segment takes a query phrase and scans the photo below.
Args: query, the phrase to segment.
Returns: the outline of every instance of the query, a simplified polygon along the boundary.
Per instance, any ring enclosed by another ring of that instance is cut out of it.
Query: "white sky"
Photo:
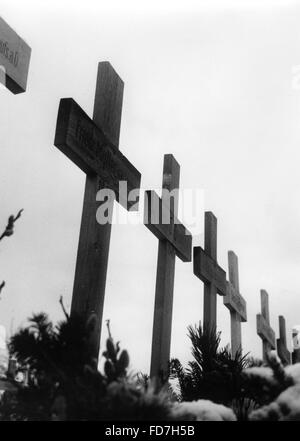
[[[120,149],[142,173],[142,187],[148,189],[160,187],[164,153],[173,153],[181,167],[181,188],[204,189],[206,210],[213,211],[218,219],[218,261],[227,271],[227,252],[230,248],[238,254],[240,267],[240,288],[248,307],[248,322],[242,325],[244,349],[257,356],[261,356],[261,342],[256,333],[256,313],[260,312],[260,288],[266,289],[270,297],[271,324],[278,335],[278,315],[284,314],[289,332],[300,320],[300,203],[299,198],[300,90],[293,86],[293,69],[300,65],[300,2],[284,1],[121,2],[31,1],[2,0],[0,14],[33,48],[27,92],[16,96],[1,89],[1,156],[0,167],[1,201],[0,225],[5,227],[8,215],[24,207],[23,217],[17,222],[15,236],[0,242],[0,279],[7,280],[0,304],[0,323],[15,330],[32,312],[47,311],[54,320],[63,318],[58,299],[63,294],[66,306],[70,307],[84,185],[84,174],[53,146],[59,98],[72,96],[91,117],[98,61],[109,60],[125,83]],[[110,319],[114,337],[129,351],[133,369],[145,371],[149,370],[158,240],[143,226],[113,226],[104,317]],[[172,345],[172,355],[186,361],[191,358],[186,328],[202,319],[203,285],[193,274],[192,265],[176,260]],[[229,341],[229,313],[219,296],[218,323],[225,344]],[[194,245],[203,245],[203,236],[195,239]]]

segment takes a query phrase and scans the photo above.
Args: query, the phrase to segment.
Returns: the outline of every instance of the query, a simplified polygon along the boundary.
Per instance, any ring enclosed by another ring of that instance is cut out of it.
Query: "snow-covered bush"
[[[285,367],[281,363],[275,352],[269,354],[268,361],[269,367],[255,367],[244,370],[244,374],[249,387],[252,391],[255,399],[261,406],[251,412],[248,418],[252,421],[262,420],[273,421],[277,421],[300,420],[300,363]]]
[[[198,421],[236,421],[237,418],[232,409],[219,404],[216,404],[208,400],[196,400],[198,401],[185,402],[177,403],[173,405],[171,414],[174,420],[182,420],[187,421],[191,420]]]

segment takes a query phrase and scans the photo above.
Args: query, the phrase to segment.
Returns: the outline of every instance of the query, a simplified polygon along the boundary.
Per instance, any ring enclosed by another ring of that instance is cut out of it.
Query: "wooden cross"
[[[247,320],[246,302],[239,292],[239,282],[238,261],[238,257],[233,251],[229,251],[228,254],[229,281],[227,283],[227,288],[226,295],[223,299],[224,305],[230,310],[231,322],[231,348],[232,358],[235,358],[236,353],[242,349],[241,326],[241,322],[246,322]]]
[[[26,90],[29,65],[31,53],[31,49],[7,23],[0,17],[0,79],[10,91],[16,94],[23,92]]]
[[[260,290],[261,298],[261,314],[257,314],[256,319],[257,317],[257,333],[263,341],[263,360],[266,361],[268,352],[269,352],[276,347],[275,334],[273,330],[270,326],[269,311],[269,306],[268,293],[264,290]]]
[[[187,262],[191,261],[191,255],[192,237],[188,230],[181,224],[177,218],[178,208],[178,192],[180,171],[180,167],[172,154],[166,154],[164,158],[163,180],[162,185],[163,190],[161,199],[154,191],[145,191],[145,198],[144,223],[149,229],[159,240],[156,281],[155,304],[153,327],[150,377],[158,377],[164,380],[168,372],[168,367],[170,356],[174,280],[175,270],[175,256],[177,255],[182,261]],[[173,197],[169,198],[168,192],[172,192]]]
[[[101,330],[110,239],[113,201],[105,202],[108,207],[109,219],[107,223],[99,224],[96,219],[97,204],[96,197],[98,190],[107,188],[114,190],[118,201],[127,209],[133,205],[135,201],[127,201],[127,197],[121,197],[118,187],[120,181],[126,181],[128,192],[135,189],[139,189],[141,175],[118,149],[123,95],[123,82],[108,62],[101,62],[98,66],[98,71],[93,120],[89,118],[73,99],[67,98],[60,101],[54,145],[86,173],[86,182],[82,217],[71,309],[71,317],[80,316],[87,320],[92,316],[97,317],[91,341],[91,356],[98,358]]]
[[[277,340],[277,349],[278,355],[284,365],[288,365],[291,364],[291,355],[287,347],[286,336],[286,327],[285,320],[283,316],[279,316],[279,337]]]
[[[213,332],[217,331],[216,330],[217,302],[217,294],[224,296],[226,295],[226,272],[217,264],[217,219],[212,212],[205,212],[205,244],[204,249],[201,247],[194,247],[194,258],[193,262],[194,270],[194,274],[204,282],[204,298],[203,327]]]

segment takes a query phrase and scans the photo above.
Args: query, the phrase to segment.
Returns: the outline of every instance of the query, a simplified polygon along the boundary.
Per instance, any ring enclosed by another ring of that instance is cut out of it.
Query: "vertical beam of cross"
[[[233,251],[229,251],[228,254],[229,281],[227,284],[227,291],[226,295],[223,299],[224,305],[230,310],[231,320],[231,349],[232,357],[234,358],[237,352],[242,349],[241,322],[247,320],[246,303],[244,299],[241,295],[239,289],[238,257]]]
[[[159,239],[156,280],[154,317],[153,324],[152,345],[150,375],[164,381],[168,374],[168,367],[170,356],[173,300],[175,269],[175,259],[176,255],[182,260],[186,262],[191,260],[191,249],[192,237],[186,228],[181,224],[177,218],[178,206],[178,193],[180,173],[180,167],[173,155],[169,154],[164,156],[163,180],[162,185],[163,190],[161,200],[154,191],[145,191],[145,216],[144,223],[155,236]]]
[[[102,321],[108,260],[111,231],[111,221],[101,225],[97,223],[96,212],[99,205],[96,201],[96,195],[102,186],[101,179],[97,174],[87,174],[85,187],[84,200],[77,257],[71,309],[71,316],[78,315],[84,315],[87,319],[93,314],[96,320],[90,343],[93,357],[98,358]],[[124,84],[112,67],[108,62],[101,62],[98,66],[98,71],[94,106],[93,119],[97,126],[101,128],[104,133],[113,144],[118,148],[120,131]],[[108,211],[112,215],[112,206]]]
[[[279,316],[279,337],[277,340],[277,349],[278,355],[284,365],[287,365],[291,363],[291,355],[287,347],[286,334],[286,327],[285,320],[283,316]]]
[[[261,309],[262,315],[265,319],[268,325],[270,325],[269,308],[269,299],[268,294],[265,290],[261,290]],[[266,359],[267,353],[271,351],[272,350],[272,346],[268,340],[267,339],[263,339],[263,357],[265,361]]]
[[[231,343],[232,355],[236,354],[237,351],[241,349],[241,323],[239,315],[236,311],[230,311],[231,319]],[[229,252],[228,254],[229,276],[229,280],[237,291],[239,292],[239,285],[238,262],[238,258],[233,252]]]
[[[204,282],[204,297],[203,320],[203,328],[212,332],[216,332],[217,318],[217,294],[224,296],[226,295],[226,272],[217,264],[217,219],[212,212],[205,212],[205,229],[204,250],[200,247],[194,247],[194,274]]]
[[[203,320],[204,328],[216,329],[217,317],[217,288],[214,283],[204,284],[204,316]],[[205,243],[204,248],[206,253],[215,261],[217,261],[217,219],[212,212],[205,212]]]
[[[92,121],[88,116],[72,98],[64,98],[60,100],[54,144],[58,148],[87,175],[82,216],[71,309],[71,317],[79,316],[89,324],[90,337],[89,346],[89,355],[97,359],[99,350],[107,271],[114,198],[128,210],[138,210],[138,194],[140,186],[141,174],[118,149],[124,84],[108,62],[99,63],[94,106],[94,115]],[[98,200],[103,201],[99,205]],[[134,201],[132,197],[134,192]]]
[[[171,243],[165,240],[159,240],[156,278],[155,301],[155,310],[153,324],[152,347],[150,372],[150,376],[164,375],[168,369],[168,364],[170,356],[171,335],[173,304],[174,281],[175,275],[175,250]],[[178,192],[180,177],[180,166],[172,155],[165,155],[163,172],[162,189],[170,191],[177,190],[171,203],[171,210],[178,207]],[[163,190],[162,195],[162,203],[165,203],[166,194]],[[172,230],[174,230],[174,217],[170,223]],[[173,214],[177,217],[177,211]]]
[[[261,314],[257,314],[257,334],[261,337],[263,344],[263,360],[266,361],[267,359],[267,354],[273,349],[275,349],[276,345],[275,334],[273,330],[270,326],[269,307],[269,302],[268,293],[264,290],[260,290],[261,298]]]

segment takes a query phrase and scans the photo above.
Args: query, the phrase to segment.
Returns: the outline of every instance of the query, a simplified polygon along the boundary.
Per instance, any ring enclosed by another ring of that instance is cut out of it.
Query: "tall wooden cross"
[[[31,49],[23,39],[0,17],[0,82],[4,84],[9,90],[15,94],[23,92],[26,90],[29,65],[31,53]]]
[[[278,355],[284,365],[288,365],[291,364],[291,354],[288,349],[287,347],[286,336],[286,327],[285,320],[283,316],[279,316],[279,337],[277,340],[277,349]]]
[[[201,247],[194,247],[194,257],[193,262],[194,270],[194,274],[204,282],[204,294],[203,327],[213,332],[216,331],[217,305],[217,294],[224,296],[226,295],[226,272],[217,264],[217,219],[212,212],[205,212],[205,228],[204,249]]]
[[[247,320],[246,302],[239,292],[239,283],[238,260],[238,256],[232,251],[228,251],[228,258],[229,280],[227,283],[227,287],[226,296],[223,297],[223,302],[226,307],[230,310],[231,322],[231,352],[233,359],[237,352],[242,349],[241,326],[241,322],[246,322]]]
[[[163,180],[162,185],[163,190],[161,199],[154,191],[145,191],[145,198],[144,223],[149,229],[159,240],[156,281],[155,304],[153,327],[150,376],[164,379],[168,371],[168,366],[170,353],[173,300],[173,296],[175,269],[175,256],[177,255],[182,261],[187,262],[191,261],[191,255],[192,237],[188,230],[181,224],[177,218],[178,210],[178,194],[180,170],[180,166],[171,153],[164,156]]]
[[[110,239],[113,200],[104,202],[108,208],[109,218],[107,223],[99,224],[96,219],[96,212],[99,205],[96,201],[97,192],[101,189],[113,189],[117,199],[127,209],[131,207],[135,209],[134,201],[128,201],[126,196],[119,194],[119,181],[126,181],[128,192],[135,189],[139,189],[141,175],[135,168],[122,154],[118,149],[123,95],[123,82],[108,62],[101,62],[98,66],[98,73],[94,106],[93,121],[89,118],[73,99],[67,98],[60,101],[54,145],[86,173],[86,180],[83,209],[71,309],[71,316],[80,316],[87,320],[92,316],[97,317],[91,341],[91,356],[98,358],[100,339]]]
[[[271,350],[276,348],[275,332],[273,330],[270,326],[269,309],[269,304],[268,293],[264,290],[260,290],[261,298],[261,314],[257,314],[256,319],[257,317],[257,333],[262,340],[263,344],[263,360],[266,361],[267,359],[267,355]]]

